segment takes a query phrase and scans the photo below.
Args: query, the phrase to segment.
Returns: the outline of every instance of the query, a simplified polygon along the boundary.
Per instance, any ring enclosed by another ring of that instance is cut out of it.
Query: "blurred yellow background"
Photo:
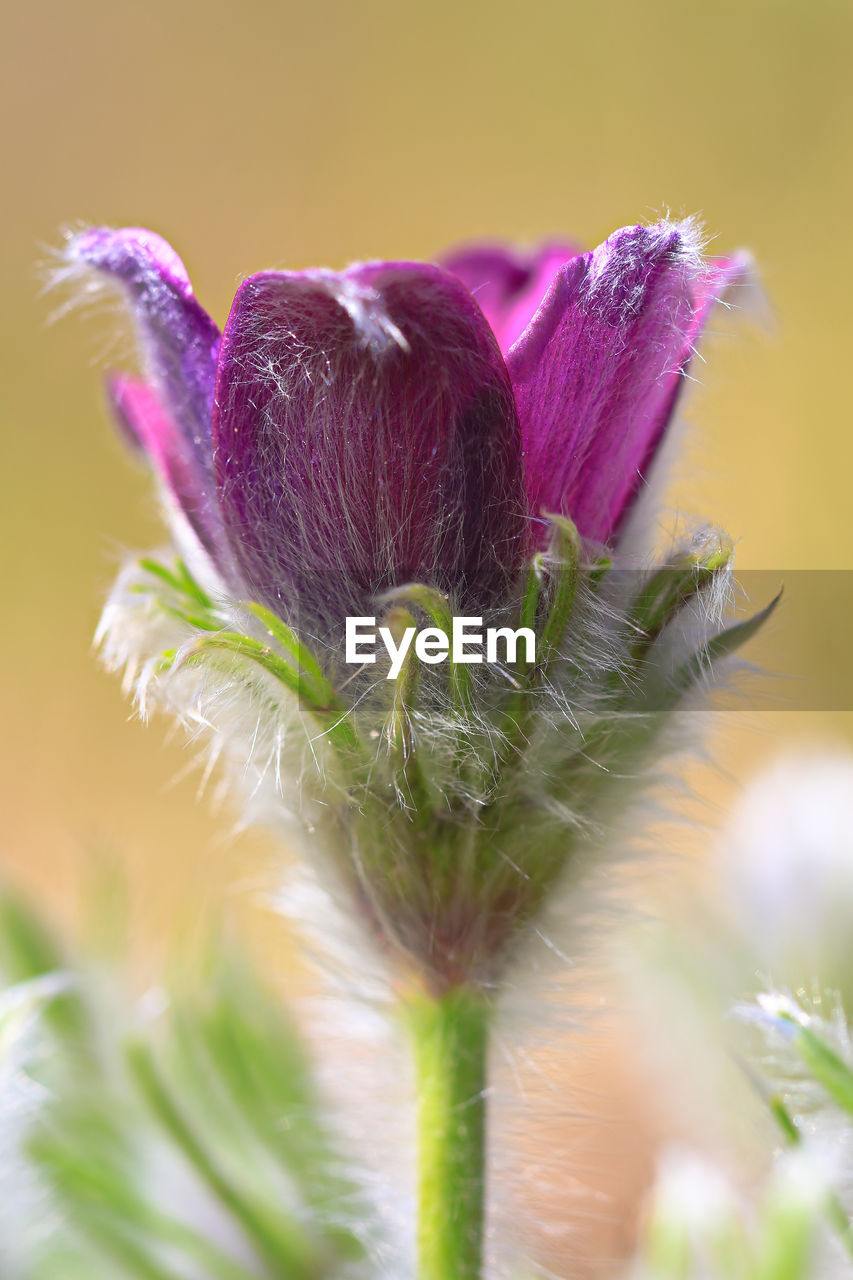
[[[234,835],[232,816],[199,803],[186,748],[133,720],[117,682],[99,669],[91,651],[92,634],[122,548],[149,548],[161,538],[147,474],[131,462],[106,419],[100,387],[103,362],[120,358],[103,323],[74,316],[49,328],[52,302],[39,296],[36,267],[69,221],[145,225],[163,233],[183,255],[202,302],[222,323],[240,275],[271,266],[342,265],[353,258],[434,257],[453,242],[486,235],[528,241],[559,232],[590,246],[622,224],[663,212],[700,213],[719,250],[748,245],[757,259],[774,319],[765,331],[719,316],[687,408],[686,447],[668,490],[671,509],[717,521],[739,539],[739,565],[772,569],[851,568],[850,298],[852,281],[853,6],[845,0],[719,0],[715,3],[458,3],[305,3],[244,0],[241,4],[44,0],[8,6],[2,48],[2,237],[3,611],[0,858],[8,876],[35,891],[59,920],[73,921],[93,865],[115,862],[128,876],[133,947],[153,967],[177,929],[192,930],[224,904],[254,935],[282,930],[243,905],[271,878],[269,845],[261,835]],[[740,779],[781,746],[817,736],[851,741],[853,721],[845,714],[743,710],[713,720],[710,746],[722,768],[696,767],[695,778],[711,828]],[[590,1139],[607,1187],[643,1180],[611,1127],[609,1140]],[[590,1251],[622,1247],[625,1232],[590,1245]],[[615,1072],[611,1100],[632,1090]],[[791,626],[821,628],[800,613]]]
[[[618,225],[669,210],[701,213],[717,248],[752,248],[775,316],[768,331],[720,319],[688,408],[686,449],[669,490],[673,507],[715,519],[740,539],[740,565],[772,568],[851,567],[849,379],[853,109],[853,6],[840,0],[719,0],[712,7],[671,3],[319,3],[181,3],[93,0],[72,4],[9,5],[2,51],[3,159],[2,311],[4,471],[2,842],[3,865],[68,917],[93,854],[117,858],[129,871],[136,929],[150,939],[252,883],[266,848],[261,837],[232,838],[230,816],[196,804],[196,778],[173,781],[189,762],[183,746],[131,720],[117,682],[100,671],[90,651],[92,633],[122,547],[146,548],[160,537],[147,476],[126,457],[106,419],[100,388],[108,326],[75,317],[48,328],[52,302],[38,296],[37,264],[68,221],[147,225],[166,235],[186,259],[201,300],[222,323],[239,276],[267,266],[340,265],[359,257],[433,257],[452,242],[482,236],[531,240],[558,231],[592,245]],[[846,716],[746,712],[725,718],[718,753],[733,778],[785,740],[816,732],[850,735]],[[721,807],[731,780],[706,784],[712,808]]]

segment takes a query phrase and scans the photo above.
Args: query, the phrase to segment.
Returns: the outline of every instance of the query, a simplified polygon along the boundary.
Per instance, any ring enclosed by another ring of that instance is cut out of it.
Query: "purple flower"
[[[230,589],[322,631],[338,627],[346,615],[364,613],[378,592],[415,580],[449,593],[455,611],[483,612],[505,600],[526,560],[546,535],[547,514],[569,515],[584,537],[605,544],[614,540],[641,487],[673,412],[689,360],[712,303],[743,272],[743,260],[703,261],[690,223],[623,228],[590,254],[552,244],[526,259],[496,247],[460,251],[441,265],[375,262],[343,271],[261,272],[240,285],[223,336],[195,299],[184,267],[163,240],[147,231],[94,229],[72,238],[69,261],[104,273],[124,288],[139,329],[144,377],[111,380],[112,401],[124,426],[147,454],[167,491]]]

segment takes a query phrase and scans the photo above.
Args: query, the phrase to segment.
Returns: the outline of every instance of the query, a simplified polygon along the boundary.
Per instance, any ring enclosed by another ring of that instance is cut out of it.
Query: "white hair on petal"
[[[392,344],[407,354],[410,349],[409,343],[398,326],[393,321],[385,309],[378,291],[368,287],[350,277],[329,272],[326,278],[330,293],[350,317],[363,341],[372,349],[378,352]]]

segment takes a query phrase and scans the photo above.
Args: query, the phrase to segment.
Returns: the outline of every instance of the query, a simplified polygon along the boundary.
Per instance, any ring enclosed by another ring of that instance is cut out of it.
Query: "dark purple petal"
[[[301,609],[305,625],[338,626],[346,614],[363,612],[377,592],[415,579],[451,592],[460,608],[483,608],[497,602],[521,564],[527,536],[517,415],[506,369],[492,334],[466,289],[450,274],[432,265],[380,263],[352,268],[346,272],[263,273],[246,280],[238,291],[225,331],[217,379],[214,446],[221,507],[235,557],[254,594],[287,615]]]
[[[612,540],[638,492],[672,415],[690,357],[711,305],[745,269],[742,259],[719,262],[702,260],[691,224],[662,224],[619,229],[599,248],[566,263],[554,279],[541,307],[507,357],[522,428],[528,496],[533,514],[552,512],[570,515],[584,536],[603,543]]]
[[[505,354],[524,330],[540,304],[557,271],[579,251],[565,242],[545,243],[530,254],[522,254],[499,245],[475,245],[454,251],[442,261],[442,265],[462,280],[479,304],[498,339],[501,349]]]
[[[73,267],[97,270],[123,287],[139,332],[146,379],[156,391],[165,410],[194,453],[200,468],[212,479],[210,430],[215,374],[220,335],[217,327],[195,298],[184,266],[169,244],[156,234],[139,228],[121,229],[93,228],[74,236],[67,247],[67,259]]]
[[[172,416],[165,410],[157,392],[143,380],[125,375],[114,375],[107,380],[107,388],[113,413],[127,438],[146,455],[178,509],[182,511],[202,545],[223,571],[228,558],[215,497],[191,447],[177,427]]]

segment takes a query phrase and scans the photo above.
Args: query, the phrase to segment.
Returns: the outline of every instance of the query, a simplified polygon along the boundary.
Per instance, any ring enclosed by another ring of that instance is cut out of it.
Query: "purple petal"
[[[346,272],[263,273],[250,278],[239,289],[225,331],[217,379],[214,444],[221,507],[237,562],[255,594],[287,615],[301,607],[303,625],[338,626],[346,614],[363,612],[377,592],[415,579],[454,593],[459,607],[487,607],[499,598],[521,565],[527,533],[517,417],[506,368],[488,326],[465,288],[448,272],[424,264],[382,263],[352,268]]]
[[[563,265],[538,311],[507,357],[522,427],[528,495],[533,514],[554,512],[570,515],[584,536],[605,543],[613,538],[637,494],[672,415],[690,357],[713,301],[745,271],[742,259],[709,263],[701,258],[691,224],[662,224],[619,229],[600,247]]]
[[[454,251],[444,259],[442,264],[461,279],[479,304],[498,339],[501,349],[505,354],[524,330],[540,304],[557,271],[578,253],[577,249],[564,242],[545,243],[532,253],[521,254],[499,245],[476,245]]]
[[[199,467],[194,452],[163,405],[157,392],[143,380],[123,375],[114,375],[107,380],[107,388],[113,413],[127,438],[147,456],[177,507],[182,511],[202,545],[222,570],[227,559],[220,521],[215,506],[215,492],[211,493],[206,477]]]
[[[166,411],[194,453],[201,469],[212,479],[210,431],[215,373],[220,335],[216,325],[195,299],[186,270],[172,248],[157,234],[138,228],[121,229],[93,228],[72,237],[67,249],[67,260],[72,267],[93,269],[111,278],[124,288],[139,332],[147,381],[153,386]]]

